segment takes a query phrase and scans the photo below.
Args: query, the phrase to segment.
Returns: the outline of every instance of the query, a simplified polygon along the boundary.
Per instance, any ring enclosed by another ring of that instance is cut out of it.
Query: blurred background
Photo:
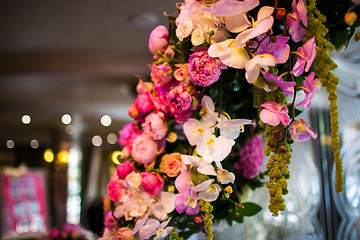
[[[1,231],[3,238],[16,239],[40,235],[53,227],[62,228],[65,223],[79,224],[99,235],[102,227],[102,196],[106,194],[106,186],[119,149],[117,142],[118,132],[125,124],[131,121],[127,114],[128,107],[135,99],[135,87],[139,77],[148,75],[152,57],[148,49],[148,37],[153,28],[160,24],[167,26],[166,14],[174,15],[176,0],[147,1],[111,0],[105,2],[96,0],[80,1],[67,0],[59,1],[43,1],[1,0],[0,5],[0,166],[3,173],[15,175],[23,169],[36,173],[43,179],[46,212],[42,212],[42,220],[28,218],[10,231],[4,220],[10,213],[5,211],[7,199],[4,189],[12,185],[2,179],[2,218]],[[360,144],[357,140],[360,118],[360,44],[354,41],[343,52],[332,54],[339,67],[335,72],[340,79],[339,94],[339,109],[340,131],[343,143],[352,142],[352,158],[349,170],[359,165]],[[309,190],[314,196],[316,210],[312,217],[318,219],[318,231],[322,236],[335,235],[341,230],[341,221],[358,222],[359,213],[348,216],[340,216],[331,192],[332,178],[331,156],[319,147],[329,147],[328,131],[325,127],[318,140],[305,146],[310,153],[308,165],[314,166],[313,176],[318,176],[318,189]],[[314,111],[308,116],[319,131],[329,121],[326,92],[317,96]],[[339,197],[350,203],[350,212],[354,212],[351,207],[358,208],[360,204],[359,172],[354,171],[351,176],[353,188],[350,195],[346,193]],[[28,204],[17,209],[18,216],[33,216],[25,210]],[[275,229],[273,225],[267,229],[258,230],[264,232]],[[29,227],[32,221],[43,223]],[[43,186],[34,180],[34,186]],[[330,158],[329,165],[322,164]],[[292,182],[296,186],[300,182]]]

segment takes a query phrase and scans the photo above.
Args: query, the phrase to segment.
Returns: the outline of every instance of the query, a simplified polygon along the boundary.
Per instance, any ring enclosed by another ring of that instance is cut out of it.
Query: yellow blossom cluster
[[[340,143],[338,131],[339,129],[337,99],[337,85],[339,80],[332,71],[337,67],[330,57],[328,52],[334,50],[334,46],[324,38],[328,31],[324,24],[323,24],[326,20],[325,16],[320,13],[318,9],[316,9],[316,0],[309,0],[307,7],[308,15],[308,25],[307,34],[304,38],[305,41],[311,37],[315,36],[317,46],[317,54],[312,68],[319,77],[319,80],[326,89],[330,103],[331,139],[332,150],[335,164],[336,182],[335,188],[337,192],[343,192],[343,172],[342,161],[340,157]]]
[[[213,235],[212,226],[213,222],[212,220],[214,217],[212,213],[211,212],[213,211],[213,207],[210,203],[203,200],[200,200],[199,203],[201,212],[203,212],[204,216],[204,223],[206,234],[206,236],[208,240],[212,240],[213,239]]]

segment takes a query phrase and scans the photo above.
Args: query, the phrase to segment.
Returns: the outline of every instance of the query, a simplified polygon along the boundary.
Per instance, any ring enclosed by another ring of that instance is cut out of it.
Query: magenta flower
[[[256,135],[252,137],[242,146],[239,156],[238,160],[234,163],[233,167],[237,175],[241,175],[245,177],[246,178],[250,179],[256,176],[257,175],[259,170],[262,165],[264,157],[263,152],[262,146],[263,144],[260,136]]]
[[[297,61],[295,64],[291,73],[296,76],[300,76],[304,71],[308,72],[315,58],[316,54],[316,50],[315,37],[313,37],[307,41],[303,46],[304,47],[299,47],[297,53]]]
[[[168,129],[167,128],[166,124],[164,122],[164,117],[165,117],[163,112],[158,112],[156,113],[152,113],[146,116],[145,121],[142,125],[143,128],[145,133],[149,134],[154,140],[160,140],[165,137],[166,134]]]
[[[129,151],[131,151],[132,145],[133,140],[138,136],[140,135],[140,132],[138,128],[136,127],[135,126],[133,122],[132,122],[125,125],[122,130],[119,131],[120,137],[118,141],[121,146],[125,147],[125,146],[127,147]]]
[[[120,198],[122,194],[123,190],[123,186],[121,182],[117,179],[111,178],[107,186],[107,192],[110,199],[115,202],[119,201]]]
[[[274,82],[275,82],[277,86],[281,88],[283,90],[284,94],[288,96],[293,94],[295,85],[296,85],[296,82],[288,82],[284,81],[282,77],[262,71],[262,73],[264,77],[267,81]]]
[[[285,104],[273,102],[268,101],[270,102],[265,102],[260,106],[264,108],[260,113],[260,118],[263,122],[273,126],[275,126],[282,122],[282,124],[286,126],[290,124],[290,119],[288,115],[288,110]]]
[[[149,38],[149,42],[148,46],[151,53],[155,55],[155,51],[160,51],[162,54],[166,48],[168,44],[169,31],[168,30],[165,26],[161,25],[159,25],[152,31]]]
[[[186,91],[185,87],[181,86],[178,86],[174,88],[169,92],[168,98],[173,107],[181,111],[185,111],[189,109],[191,106],[192,102],[192,98],[190,94]]]
[[[305,94],[305,96],[304,100],[296,105],[296,106],[300,106],[304,105],[305,108],[309,109],[311,106],[311,101],[316,92],[320,90],[321,87],[319,81],[318,83],[317,79],[314,79],[314,75],[315,76],[314,71],[307,76],[306,81],[303,81],[303,85],[302,88]]]
[[[120,179],[125,179],[127,175],[135,170],[134,165],[129,161],[125,161],[127,162],[124,162],[118,165],[116,171],[117,171],[117,175],[119,178]]]
[[[199,48],[194,53],[190,55],[188,65],[189,63],[188,74],[191,80],[195,85],[204,86],[209,86],[218,80],[221,74],[221,69],[226,67],[217,59],[210,57],[207,50],[203,48]]]
[[[155,85],[162,86],[167,84],[171,81],[173,77],[172,74],[170,74],[168,73],[172,71],[172,68],[169,63],[162,63],[164,64],[157,65],[153,64],[151,68],[151,73],[150,73],[152,81],[153,81]]]
[[[302,119],[300,119],[300,121],[297,120],[292,123],[289,127],[290,132],[291,130],[291,135],[294,140],[295,141],[299,142],[304,141],[306,141],[311,137],[315,139],[317,137],[317,133],[314,129],[310,128],[308,124]]]
[[[141,174],[142,178],[142,182],[141,183],[146,193],[147,193],[153,196],[160,192],[164,185],[164,180],[161,176],[160,174],[156,173],[142,172]]]
[[[153,102],[151,96],[149,92],[145,92],[147,93],[139,94],[137,97],[135,101],[135,105],[138,111],[142,113],[146,113],[151,111],[153,108]]]
[[[282,64],[286,62],[287,61],[289,57],[290,49],[289,45],[287,43],[289,39],[289,37],[281,36],[276,36],[276,41],[274,42],[270,41],[270,37],[266,37],[265,40],[262,41],[258,47],[258,50],[256,51],[256,55],[265,54],[267,53],[270,54],[276,58],[277,62],[278,63]],[[259,37],[258,36],[258,40],[262,39],[265,36],[263,35]]]
[[[289,33],[292,37],[295,42],[299,42],[306,33],[306,31],[300,24],[300,19],[306,28],[308,26],[307,19],[307,13],[303,0],[299,0],[297,4],[296,1],[298,0],[293,0],[292,5],[293,12],[288,14],[286,20],[286,26],[289,30]]]
[[[111,230],[117,225],[117,221],[116,220],[113,216],[113,214],[110,210],[109,212],[107,212],[104,218],[104,224],[107,229]]]

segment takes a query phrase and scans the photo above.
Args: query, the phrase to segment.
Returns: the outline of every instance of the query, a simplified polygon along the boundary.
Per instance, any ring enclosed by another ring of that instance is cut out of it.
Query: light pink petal
[[[214,179],[210,179],[208,180],[207,180],[201,183],[194,188],[194,191],[198,192],[200,191],[204,191],[208,186],[214,182]]]
[[[287,113],[279,113],[277,116],[282,123],[282,124],[286,126],[289,125],[290,121],[290,118]]]
[[[308,27],[307,18],[307,11],[304,4],[303,0],[299,0],[297,4],[297,11],[299,15],[299,19],[303,22],[304,26]],[[297,0],[293,0],[295,1]]]
[[[251,26],[251,22],[248,19],[245,13],[241,13],[233,16],[226,17],[225,21],[226,25],[226,27],[230,32],[234,33],[238,33],[245,30],[246,29]]]
[[[257,15],[257,22],[259,22],[265,20],[265,19],[270,17],[270,15],[271,17],[274,10],[274,8],[269,6],[265,6],[263,7],[259,10],[259,11]]]
[[[261,105],[260,106],[272,112],[278,112],[280,110],[279,105],[275,102],[269,101],[267,102],[266,102]]]
[[[247,0],[243,1],[225,0],[221,0],[212,5],[210,8],[205,8],[202,10],[210,13],[214,16],[232,16],[242,12],[246,12],[254,8],[259,4],[259,0]]]
[[[277,114],[266,109],[263,109],[260,113],[260,117],[261,121],[270,125],[275,126],[279,124],[280,122],[280,121],[277,116]]]

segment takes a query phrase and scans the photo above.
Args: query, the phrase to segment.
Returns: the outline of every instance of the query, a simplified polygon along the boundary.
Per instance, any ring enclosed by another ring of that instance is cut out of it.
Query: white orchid
[[[145,225],[140,228],[139,233],[140,237],[143,239],[148,239],[153,236],[155,235],[156,236],[152,239],[155,240],[159,240],[165,238],[173,229],[173,227],[167,227],[168,224],[170,220],[160,223],[158,220],[154,219],[149,219],[145,224]]]
[[[209,48],[208,51],[209,56],[215,58],[219,58],[220,61],[227,66],[232,67],[238,69],[242,69],[246,66],[245,65],[249,59],[249,57],[244,47],[239,48],[235,46],[235,39],[227,39],[227,40],[217,43],[212,44]]]
[[[213,166],[209,163],[203,160],[204,159],[196,156],[182,155],[181,154],[181,158],[183,163],[188,165],[192,164],[196,166],[197,166],[197,171],[200,173],[207,175],[211,175],[216,176],[216,173]]]
[[[257,19],[258,20],[253,23],[253,27],[239,33],[237,37],[235,39],[235,46],[239,48],[243,47],[245,46],[247,41],[256,37],[268,31],[272,27],[274,22],[274,17],[273,19],[272,15],[274,8],[269,6],[265,6],[260,9],[258,13]]]
[[[221,184],[234,183],[235,179],[235,175],[233,173],[226,171],[228,170],[222,169],[218,169],[217,172],[217,181],[221,183]]]
[[[259,75],[261,69],[263,69],[268,72],[270,66],[272,67],[276,65],[277,61],[275,57],[269,54],[260,54],[255,56],[255,57],[248,61],[245,67],[246,70],[245,77],[249,83],[254,83],[257,79]]]
[[[171,213],[175,208],[175,194],[169,192],[161,191],[158,195],[150,199],[150,208],[152,213],[155,217],[161,221],[165,221],[168,217],[168,213]]]
[[[214,180],[215,179],[210,179],[201,183],[194,188],[194,191],[198,192],[198,194],[199,198],[205,201],[211,202],[216,200],[218,197],[221,191],[221,187],[217,184],[213,184]]]

